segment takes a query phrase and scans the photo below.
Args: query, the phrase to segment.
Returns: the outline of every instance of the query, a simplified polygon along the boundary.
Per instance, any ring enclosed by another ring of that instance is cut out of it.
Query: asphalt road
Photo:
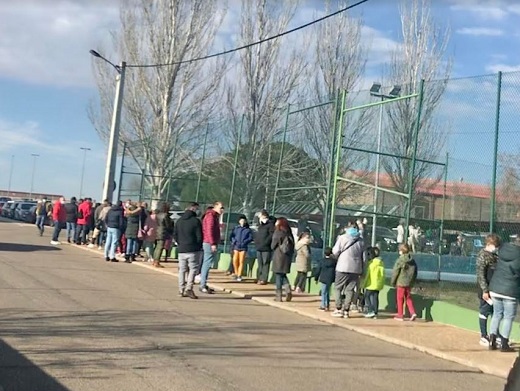
[[[202,297],[197,301],[177,297],[177,283],[172,277],[132,265],[107,263],[94,254],[66,245],[56,248],[49,245],[49,231],[40,239],[33,227],[8,222],[0,221],[0,385],[6,391],[74,391],[223,390],[258,391],[273,390],[296,391],[422,390],[502,390],[504,382],[498,378],[477,373],[472,369],[402,348],[281,310],[224,294]]]

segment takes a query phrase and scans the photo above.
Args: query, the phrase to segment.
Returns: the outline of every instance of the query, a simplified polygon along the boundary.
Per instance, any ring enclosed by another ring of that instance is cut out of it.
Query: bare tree
[[[302,44],[299,49],[292,49],[285,39],[275,39],[241,51],[237,66],[238,77],[228,77],[226,91],[226,103],[233,125],[228,130],[227,136],[233,146],[240,145],[241,151],[241,158],[237,168],[237,176],[240,181],[240,191],[236,191],[235,198],[242,206],[244,213],[250,213],[253,207],[258,206],[256,200],[263,200],[267,171],[267,159],[269,147],[280,136],[283,123],[284,107],[295,94],[296,88],[305,68],[305,64]],[[285,30],[293,17],[298,1],[294,0],[283,1],[265,0],[242,0],[241,11],[239,41],[243,44],[267,38]],[[242,113],[244,117],[244,124],[240,140],[238,134]],[[294,174],[299,174],[295,169]]]
[[[349,108],[357,95],[353,92],[358,86],[365,69],[367,50],[367,45],[362,40],[363,19],[355,18],[344,12],[332,19],[326,20],[315,26],[310,35],[311,40],[309,46],[313,49],[313,54],[306,78],[310,83],[304,95],[310,99],[307,106],[318,105],[335,99],[339,90],[347,90],[347,104]],[[334,152],[334,130],[335,105],[331,104],[303,112],[305,145],[311,156],[316,158],[318,165],[315,175],[306,177],[306,183],[310,186],[324,186],[328,183],[331,168],[329,163]],[[370,119],[366,112],[360,112],[350,116],[348,123],[348,128],[343,129],[344,137],[343,146],[349,146],[358,145],[366,136]],[[362,170],[366,156],[350,152],[342,151],[340,165],[341,174],[345,176],[350,169]],[[348,194],[353,195],[354,186],[349,185],[338,186],[338,192],[336,202],[341,202]],[[346,1],[329,1],[325,4],[326,14],[345,7]],[[322,211],[326,202],[326,189],[314,190],[317,205]]]
[[[226,62],[203,61],[154,67],[131,67],[127,70],[121,127],[121,139],[128,142],[128,152],[147,175],[147,183],[153,187],[154,198],[163,200],[172,179],[179,173],[190,169],[200,146],[200,138],[204,131],[202,124],[206,122],[216,106],[219,83],[226,71]],[[216,0],[137,0],[133,2],[122,2],[120,12],[121,30],[113,34],[113,50],[130,64],[170,64],[207,55],[213,47],[215,36],[224,15],[224,11],[216,6],[221,3]],[[101,62],[95,61],[93,65],[99,93],[99,106],[91,105],[90,116],[100,136],[106,140],[109,129],[113,91],[113,70]]]
[[[446,55],[450,34],[449,27],[442,28],[437,25],[431,13],[431,0],[403,0],[400,7],[402,31],[402,42],[393,54],[389,71],[390,82],[402,86],[402,94],[408,95],[418,91],[421,79],[426,80],[423,109],[419,126],[417,157],[424,160],[436,161],[444,148],[449,128],[434,117],[446,87],[451,71],[452,59]],[[388,125],[384,130],[384,146],[387,151],[396,155],[408,157],[412,156],[414,146],[413,137],[416,125],[418,106],[418,99],[409,99],[388,104],[386,109]],[[408,192],[408,184],[412,160],[399,158],[382,158],[382,165],[388,174],[395,189],[404,193]],[[417,162],[411,185],[414,194],[417,187],[421,185],[423,179],[433,176],[440,180],[442,173],[432,164]],[[437,181],[429,181],[433,186]]]

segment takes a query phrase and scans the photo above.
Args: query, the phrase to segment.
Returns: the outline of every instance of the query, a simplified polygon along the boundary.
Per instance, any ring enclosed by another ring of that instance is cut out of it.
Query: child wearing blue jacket
[[[329,311],[330,307],[330,293],[331,287],[335,279],[335,271],[337,260],[332,257],[332,248],[327,247],[324,252],[325,257],[320,261],[319,266],[315,269],[314,273],[314,277],[316,282],[320,281],[321,303],[319,310],[322,311]]]
[[[253,240],[253,235],[252,231],[249,227],[247,220],[245,216],[240,216],[238,224],[233,230],[230,237],[231,246],[233,249],[233,262],[235,275],[232,277],[237,281],[242,281],[242,276],[245,259],[247,252],[248,246]]]

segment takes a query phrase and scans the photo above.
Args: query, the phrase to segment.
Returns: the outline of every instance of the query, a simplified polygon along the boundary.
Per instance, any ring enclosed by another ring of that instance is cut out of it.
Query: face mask
[[[345,233],[351,236],[356,236],[358,232],[354,227],[350,227],[345,229]]]
[[[265,224],[266,222],[267,224],[268,219],[266,218],[262,218],[260,219],[261,223]]]
[[[65,204],[65,201],[64,200],[60,200],[61,205],[62,204]]]

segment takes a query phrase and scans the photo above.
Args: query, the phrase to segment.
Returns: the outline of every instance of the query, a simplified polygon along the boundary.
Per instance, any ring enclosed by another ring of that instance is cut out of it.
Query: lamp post
[[[103,189],[102,199],[112,200],[113,196],[115,181],[114,181],[117,158],[117,150],[119,139],[119,132],[124,86],[126,67],[126,62],[122,62],[117,66],[94,50],[90,50],[90,54],[95,57],[99,58],[111,65],[118,72],[116,90],[114,101],[114,105],[109,142]]]
[[[15,155],[11,155],[10,168],[9,176],[8,187],[8,195],[10,194],[11,190],[12,178],[14,166],[14,159]]]
[[[36,162],[37,158],[41,155],[37,154],[31,154],[31,155],[33,158],[33,165],[31,179],[30,193],[30,197],[28,198],[32,199],[33,194],[34,182],[35,172],[36,166]]]
[[[378,211],[378,193],[380,169],[380,158],[382,138],[383,107],[383,101],[386,99],[393,99],[399,97],[401,90],[401,86],[394,86],[388,95],[381,92],[381,83],[373,83],[373,84],[370,90],[370,95],[381,99],[379,118],[377,141],[376,171],[375,176],[374,201],[373,213],[371,245],[375,247],[376,243],[377,213]]]
[[[84,179],[84,173],[85,169],[86,157],[87,151],[91,151],[91,148],[81,147],[80,148],[82,151],[83,149],[83,158],[81,174],[81,180],[80,185],[79,198],[82,198],[83,185]]]

